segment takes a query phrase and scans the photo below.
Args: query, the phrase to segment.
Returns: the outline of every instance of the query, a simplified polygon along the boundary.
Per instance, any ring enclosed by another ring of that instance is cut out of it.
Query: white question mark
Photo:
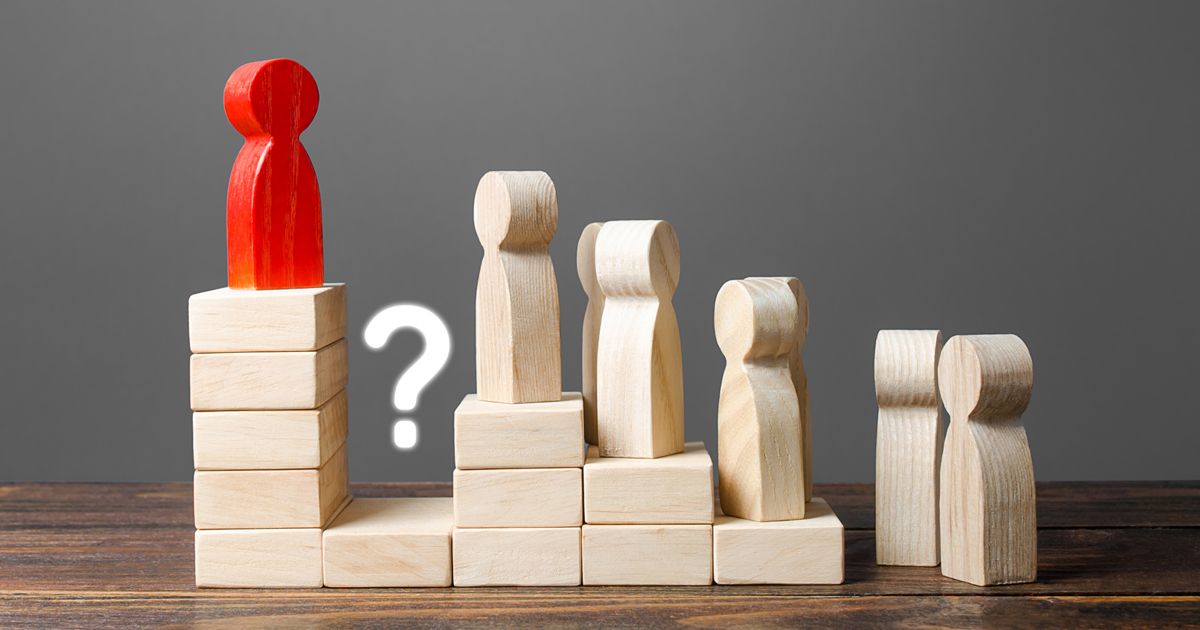
[[[417,406],[420,393],[440,372],[449,360],[451,348],[450,334],[447,326],[435,312],[425,306],[405,303],[388,306],[378,312],[369,319],[364,330],[364,342],[372,349],[379,350],[385,347],[392,334],[403,329],[414,329],[424,337],[425,351],[398,377],[393,394],[393,404],[398,411],[413,411]],[[402,418],[394,422],[392,434],[395,447],[401,450],[409,450],[415,447],[418,438],[416,422],[410,419]]]

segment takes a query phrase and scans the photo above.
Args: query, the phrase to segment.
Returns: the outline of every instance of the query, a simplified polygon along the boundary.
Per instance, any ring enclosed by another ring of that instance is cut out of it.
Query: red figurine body
[[[228,285],[236,289],[272,289],[314,287],[323,285],[323,254],[320,192],[312,163],[298,136],[314,119],[320,96],[313,76],[300,64],[287,58],[247,63],[233,72],[224,89],[224,109],[232,125],[246,140],[235,161],[229,182],[227,209]]]

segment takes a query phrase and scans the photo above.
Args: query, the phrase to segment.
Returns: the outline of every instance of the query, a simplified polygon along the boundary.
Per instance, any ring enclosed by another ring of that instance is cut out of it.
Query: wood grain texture
[[[684,445],[684,422],[682,364],[679,330],[671,299],[679,283],[680,260],[679,245],[673,228],[666,221],[611,221],[601,228],[596,241],[596,271],[599,285],[605,297],[598,345],[597,376],[598,439],[601,456],[654,458],[681,452]]]
[[[189,338],[192,352],[313,351],[324,347],[344,337],[346,329],[346,293],[344,284],[328,284],[321,287],[262,291],[251,291],[222,288],[192,295],[189,300]]]
[[[1030,400],[1033,385],[1032,360],[1024,342],[1012,334],[951,337],[941,354],[938,373],[941,396],[951,418],[941,463],[940,536],[943,575],[978,585],[1008,584],[1034,581],[1037,576],[1037,539],[1034,478],[1030,450],[1021,417]]]
[[[320,469],[275,470],[196,471],[194,477],[195,490],[194,505],[195,525],[197,529],[274,528],[324,527],[348,501],[346,448],[342,447]]]
[[[596,524],[711,524],[714,516],[712,461],[702,442],[687,443],[683,453],[654,459],[600,457],[598,447],[589,447],[587,461],[584,467],[584,494],[585,522]]]
[[[712,525],[589,525],[583,525],[583,585],[706,585],[712,583]]]
[[[348,381],[347,345],[344,339],[313,352],[264,352],[193,354],[190,359],[190,384],[191,406],[194,411],[315,409],[344,389]]]
[[[597,367],[599,336],[605,299],[597,278],[595,262],[595,249],[596,239],[604,223],[596,222],[585,227],[578,242],[577,251],[577,272],[588,301],[582,325],[582,368],[581,377],[585,414],[585,438],[588,444],[598,444],[597,411]]]
[[[844,579],[844,528],[837,516],[822,498],[814,498],[809,504],[806,517],[801,520],[759,522],[718,514],[713,525],[714,580],[718,584],[841,584]]]
[[[882,330],[877,335],[874,363],[876,397],[879,408],[877,427],[876,460],[876,543],[878,564],[912,566],[935,566],[939,563],[938,502],[938,482],[942,432],[942,416],[937,387],[937,363],[942,344],[941,332],[937,330]]]
[[[195,574],[197,587],[250,588],[318,588],[322,586],[322,558],[321,529],[267,529],[199,530],[195,532]]]
[[[558,208],[554,184],[546,173],[538,171],[509,172],[493,171],[484,175],[477,188],[474,205],[474,224],[484,251],[476,293],[476,364],[478,396],[483,401],[510,403],[558,401],[561,395],[561,348],[559,302],[556,277],[548,248],[557,228]]]
[[[300,64],[288,58],[251,62],[236,69],[227,81],[224,92],[224,108],[231,125],[246,138],[233,166],[227,190],[228,286],[235,289],[278,289],[321,286],[323,282],[323,249],[320,192],[312,163],[298,136],[310,125],[318,109],[319,93],[313,76]]]
[[[458,469],[551,468],[582,467],[584,459],[584,400],[579,392],[566,392],[558,402],[508,404],[480,401],[476,395],[468,395],[455,410],[454,419],[455,464]]]
[[[580,527],[566,527],[562,528],[524,528],[456,529],[453,535],[454,586],[574,586],[580,584]]]
[[[540,469],[454,470],[454,518],[456,527],[568,527],[581,525],[583,521],[583,490],[581,468],[544,468]]]
[[[726,514],[756,521],[796,520],[805,517],[803,438],[799,402],[789,363],[797,338],[797,301],[787,283],[770,279],[728,281],[718,293],[714,310],[714,324],[717,340],[727,362],[722,380],[718,408],[718,457],[721,507]]]
[[[348,427],[347,395],[343,390],[317,409],[277,411],[218,411],[193,413],[193,445],[194,467],[198,470],[262,470],[319,468],[345,443]]]
[[[356,498],[323,532],[324,585],[330,587],[427,587],[450,586],[452,582],[451,543],[453,524],[453,504],[450,498]]]

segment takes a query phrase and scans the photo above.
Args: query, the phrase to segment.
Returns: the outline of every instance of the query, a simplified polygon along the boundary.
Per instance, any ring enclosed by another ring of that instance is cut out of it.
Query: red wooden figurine
[[[320,194],[314,168],[299,136],[314,119],[320,97],[314,78],[302,65],[288,58],[247,63],[233,72],[224,89],[224,110],[233,127],[246,138],[236,159],[230,176],[227,204],[228,287],[238,289],[278,289],[322,286],[323,282],[323,253]]]

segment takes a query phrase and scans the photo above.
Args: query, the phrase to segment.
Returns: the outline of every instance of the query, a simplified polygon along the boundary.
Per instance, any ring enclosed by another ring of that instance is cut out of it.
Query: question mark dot
[[[409,450],[415,447],[418,441],[418,430],[415,421],[406,419],[396,421],[393,426],[392,437],[394,446],[399,450]]]

